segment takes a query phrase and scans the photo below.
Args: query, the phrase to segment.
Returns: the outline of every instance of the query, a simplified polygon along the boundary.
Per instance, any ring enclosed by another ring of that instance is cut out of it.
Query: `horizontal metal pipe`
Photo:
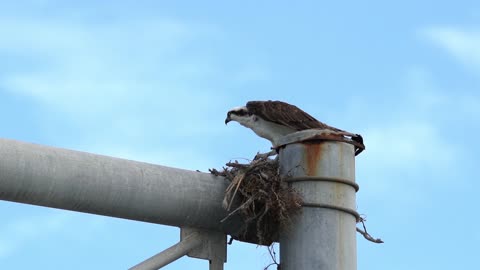
[[[225,222],[219,222],[228,214],[221,206],[227,184],[223,178],[214,176],[208,173],[202,173],[116,158],[4,139],[0,139],[0,200],[4,200],[63,209],[174,226],[187,226],[215,230],[234,235],[241,226],[241,220],[234,217]]]
[[[159,253],[139,264],[129,269],[131,270],[156,270],[180,258],[196,247],[200,246],[203,240],[199,233],[194,232],[178,243],[167,249]]]

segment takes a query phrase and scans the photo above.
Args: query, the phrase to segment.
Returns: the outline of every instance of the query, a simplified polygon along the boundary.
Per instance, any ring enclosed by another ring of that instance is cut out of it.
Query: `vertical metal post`
[[[283,146],[279,151],[280,171],[292,187],[302,194],[304,202],[301,213],[295,216],[291,225],[282,231],[280,237],[280,246],[281,266],[282,270],[294,270],[298,269],[307,270],[356,270],[356,219],[358,215],[355,210],[355,194],[359,187],[355,183],[355,159],[354,146],[348,143],[331,141],[318,140],[306,142],[295,142]]]
[[[220,260],[210,260],[209,263],[209,270],[223,270],[224,268],[224,262]]]

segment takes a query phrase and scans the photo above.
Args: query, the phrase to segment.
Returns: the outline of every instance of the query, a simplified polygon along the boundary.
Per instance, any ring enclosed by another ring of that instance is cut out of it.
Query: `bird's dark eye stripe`
[[[248,112],[244,110],[240,110],[238,111],[232,111],[231,113],[235,114],[239,116],[244,116],[248,114]]]

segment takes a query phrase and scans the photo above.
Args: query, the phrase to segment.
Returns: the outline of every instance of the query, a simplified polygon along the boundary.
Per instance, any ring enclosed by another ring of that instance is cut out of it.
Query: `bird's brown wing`
[[[298,131],[308,129],[329,129],[335,131],[342,131],[327,125],[319,121],[307,113],[295,106],[281,101],[251,101],[246,104],[248,111],[264,119],[265,120],[289,127]]]

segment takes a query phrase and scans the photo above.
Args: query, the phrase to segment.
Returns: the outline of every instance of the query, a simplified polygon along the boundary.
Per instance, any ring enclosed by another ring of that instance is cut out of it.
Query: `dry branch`
[[[362,223],[363,229],[363,230],[357,227],[356,226],[356,231],[362,235],[365,239],[374,243],[385,243],[379,238],[375,238],[370,235],[367,231],[365,223],[366,219],[362,217],[359,222]]]

